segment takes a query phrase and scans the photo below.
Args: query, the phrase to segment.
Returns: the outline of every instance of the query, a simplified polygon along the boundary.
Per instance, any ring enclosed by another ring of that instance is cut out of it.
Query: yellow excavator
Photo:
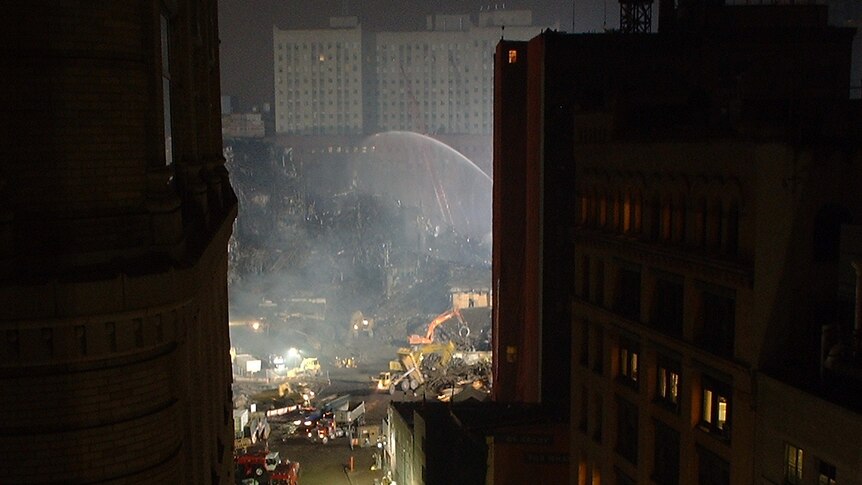
[[[439,355],[439,363],[443,366],[448,365],[455,350],[455,344],[451,342],[421,345],[413,348],[402,348],[397,351],[398,360],[391,361],[389,372],[381,372],[376,379],[378,390],[388,390],[391,394],[400,386],[403,391],[415,391],[426,382],[420,366],[423,360],[433,354]]]

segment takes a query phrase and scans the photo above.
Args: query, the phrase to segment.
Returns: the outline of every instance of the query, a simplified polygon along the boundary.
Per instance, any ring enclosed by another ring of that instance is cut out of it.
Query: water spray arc
[[[388,131],[371,136],[366,143],[373,148],[364,159],[364,168],[360,169],[362,186],[373,193],[384,194],[408,205],[426,209],[425,215],[439,224],[456,229],[457,233],[470,237],[485,238],[490,232],[492,178],[465,156],[445,143],[430,136],[410,131]]]

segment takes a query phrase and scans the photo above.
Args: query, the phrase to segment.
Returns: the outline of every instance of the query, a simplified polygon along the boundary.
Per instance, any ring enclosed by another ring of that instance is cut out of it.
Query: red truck
[[[300,464],[297,462],[291,462],[289,461],[282,464],[278,464],[275,469],[271,474],[271,485],[299,485],[299,474]]]
[[[246,453],[237,455],[234,459],[238,471],[244,477],[262,477],[265,471],[274,471],[279,463],[279,456],[278,452],[260,451],[253,451]]]

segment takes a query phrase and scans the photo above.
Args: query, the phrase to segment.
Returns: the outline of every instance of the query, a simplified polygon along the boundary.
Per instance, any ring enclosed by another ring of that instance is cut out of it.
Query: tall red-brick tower
[[[4,483],[233,483],[229,339],[227,322],[226,249],[237,207],[223,164],[220,127],[217,1],[147,0],[128,2],[101,0],[89,2],[11,2],[3,8],[0,63],[3,113],[0,117],[0,404],[0,480]]]

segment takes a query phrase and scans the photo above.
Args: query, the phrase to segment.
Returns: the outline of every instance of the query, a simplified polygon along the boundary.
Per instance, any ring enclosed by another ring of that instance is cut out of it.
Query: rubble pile
[[[439,399],[445,400],[468,386],[478,390],[489,391],[491,380],[491,365],[489,360],[479,360],[472,364],[468,364],[463,359],[456,357],[451,360],[447,366],[440,365],[440,359],[438,354],[432,354],[428,357],[436,357],[431,359],[433,363],[428,363],[429,358],[423,359],[421,368],[426,381],[426,387],[427,393],[437,395]]]

